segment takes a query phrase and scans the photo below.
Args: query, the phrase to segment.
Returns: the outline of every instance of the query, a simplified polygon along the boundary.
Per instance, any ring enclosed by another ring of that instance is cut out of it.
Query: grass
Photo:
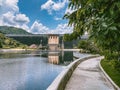
[[[101,64],[103,68],[106,72],[116,84],[120,87],[120,72],[117,71],[114,67],[114,60],[105,60],[105,59],[101,61]]]

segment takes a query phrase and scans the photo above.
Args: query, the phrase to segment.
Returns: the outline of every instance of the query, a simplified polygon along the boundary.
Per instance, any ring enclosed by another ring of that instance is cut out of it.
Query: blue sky
[[[70,33],[72,32],[72,28],[67,26],[67,20],[63,20],[62,18],[65,13],[70,12],[70,13],[73,11],[67,8],[68,2],[68,0],[0,0],[0,26],[12,26],[25,29],[26,30],[29,32],[37,34],[55,33],[59,34]]]

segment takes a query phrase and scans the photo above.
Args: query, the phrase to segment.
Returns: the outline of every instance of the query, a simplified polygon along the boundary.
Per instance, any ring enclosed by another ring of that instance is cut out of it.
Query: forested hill
[[[23,48],[28,47],[24,44],[20,43],[20,42],[15,40],[11,38],[6,37],[4,34],[0,33],[0,49],[3,48]]]
[[[2,32],[4,34],[26,34],[24,35],[32,34],[20,28],[13,27],[5,26],[0,26],[0,32]]]

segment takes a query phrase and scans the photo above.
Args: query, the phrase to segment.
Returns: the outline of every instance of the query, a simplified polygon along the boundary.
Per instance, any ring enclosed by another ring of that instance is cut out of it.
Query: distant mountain
[[[22,34],[27,35],[32,34],[20,28],[12,27],[4,26],[0,26],[0,32],[4,34]]]

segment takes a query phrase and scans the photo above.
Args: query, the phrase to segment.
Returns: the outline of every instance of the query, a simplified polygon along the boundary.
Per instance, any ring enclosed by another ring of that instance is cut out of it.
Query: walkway
[[[78,65],[78,66],[73,73],[71,77],[66,86],[65,90],[115,90],[111,84],[106,78],[102,72],[99,67],[99,63],[101,58],[99,57],[97,58],[95,58],[87,60]]]

